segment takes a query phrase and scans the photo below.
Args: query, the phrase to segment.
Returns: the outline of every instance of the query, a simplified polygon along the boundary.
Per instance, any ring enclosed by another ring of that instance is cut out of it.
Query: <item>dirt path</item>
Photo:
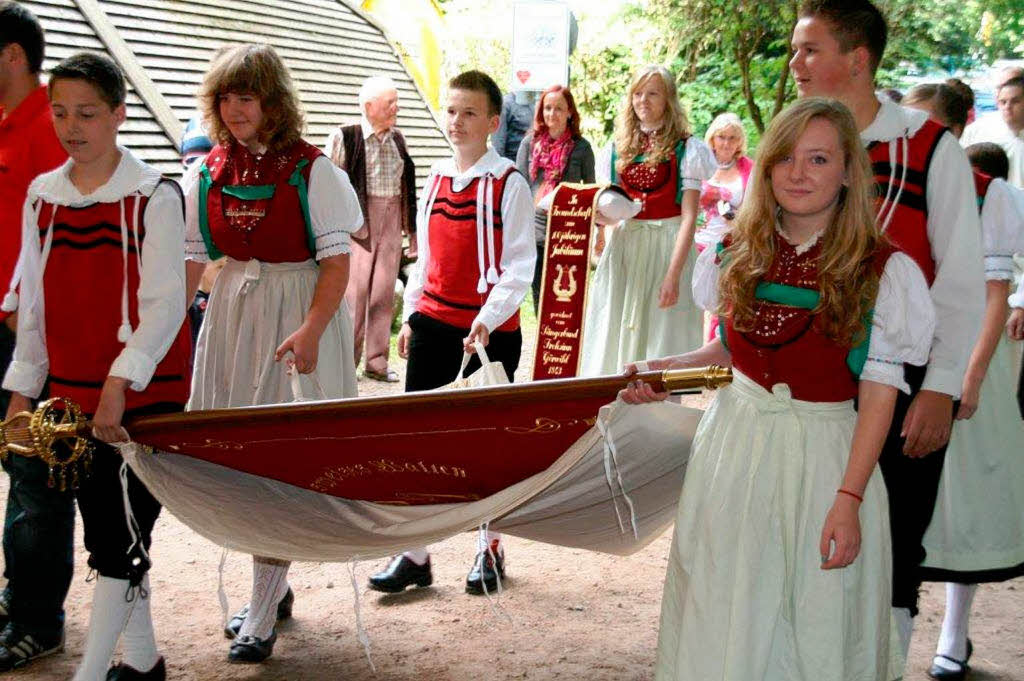
[[[508,589],[492,606],[485,598],[466,595],[462,588],[475,548],[475,536],[462,534],[434,547],[435,586],[386,597],[365,589],[366,578],[380,563],[356,565],[355,576],[364,624],[370,637],[376,674],[372,672],[356,635],[353,585],[348,565],[294,564],[289,578],[296,592],[295,617],[281,626],[273,657],[261,666],[234,666],[226,663],[227,641],[223,636],[217,594],[220,550],[165,513],[158,522],[154,538],[152,580],[158,641],[168,663],[170,680],[220,681],[254,679],[265,681],[343,679],[350,681],[465,681],[487,679],[577,679],[589,681],[638,681],[652,678],[659,608],[670,536],[667,532],[638,554],[623,558],[573,550],[512,538],[508,542]],[[975,602],[972,633],[975,649],[973,681],[1024,681],[1024,579],[981,588]],[[67,652],[5,676],[26,681],[70,679],[82,651],[91,599],[79,522],[76,551],[76,576],[67,601]],[[939,628],[944,591],[942,585],[927,585],[906,681],[924,681]],[[232,612],[247,599],[252,567],[248,556],[229,554],[223,574]],[[361,380],[360,394],[389,393],[396,387]],[[2,476],[0,495],[6,495],[7,477]]]

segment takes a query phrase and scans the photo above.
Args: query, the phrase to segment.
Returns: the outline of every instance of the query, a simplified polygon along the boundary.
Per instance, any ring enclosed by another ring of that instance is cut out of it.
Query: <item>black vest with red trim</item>
[[[124,347],[117,337],[122,318],[123,267],[120,202],[98,203],[79,208],[43,203],[39,211],[40,242],[44,243],[52,215],[53,231],[51,250],[45,264],[42,282],[45,316],[45,342],[49,360],[49,394],[76,401],[86,414],[93,414],[97,408],[102,387],[112,365]],[[188,325],[184,320],[169,350],[159,363],[147,388],[140,392],[126,390],[126,406],[129,410],[159,403],[186,404],[190,389],[190,337]],[[133,329],[138,327],[139,251],[146,237],[145,212],[149,197],[133,194],[124,198],[124,210],[128,236],[127,261],[129,320]],[[139,215],[139,225],[133,225],[134,215]]]
[[[743,332],[736,330],[730,318],[725,320],[726,342],[734,367],[769,391],[778,383],[786,383],[795,399],[816,402],[837,402],[852,399],[857,395],[859,377],[852,372],[848,362],[852,346],[832,340],[820,330],[813,310],[762,300],[754,300],[755,323],[752,330]],[[818,262],[821,251],[820,241],[801,254],[776,232],[775,237],[776,256],[771,268],[761,281],[817,291],[819,287]],[[896,249],[884,246],[876,254],[874,264],[876,271],[881,274],[889,257]]]
[[[890,203],[899,192],[900,199],[885,234],[901,251],[908,254],[922,270],[930,287],[934,280],[936,267],[927,230],[928,209],[927,202],[927,177],[935,150],[946,128],[929,119],[908,141],[908,159],[903,158],[902,140],[897,139],[890,143],[897,146],[897,167],[891,167],[889,152],[889,142],[872,142],[867,149],[872,165],[878,190],[877,205],[882,208],[888,190]],[[889,209],[889,203],[884,203],[883,218]],[[905,163],[906,179],[900,192]]]
[[[612,181],[619,183],[632,199],[641,201],[641,211],[632,219],[641,220],[653,220],[670,218],[680,216],[682,195],[679,170],[681,159],[685,154],[686,139],[678,143],[668,159],[657,164],[650,164],[639,161],[628,164],[619,174],[614,171],[616,160],[614,154],[612,160],[613,168]]]
[[[309,216],[308,187],[313,162],[324,154],[317,148],[301,140],[282,152],[270,152],[257,156],[238,143],[215,146],[205,160],[200,179],[200,226],[210,257],[215,258],[223,254],[238,260],[255,259],[266,262],[300,262],[315,257],[316,247]]]
[[[493,285],[489,284],[484,292],[478,292],[478,283],[481,277],[478,255],[477,206],[477,188],[483,178],[474,178],[462,191],[454,192],[451,177],[442,176],[438,178],[438,190],[431,208],[428,230],[429,256],[425,272],[423,293],[417,304],[417,311],[455,327],[469,329],[485,303]],[[494,263],[490,262],[485,218],[484,223],[484,271],[493,264],[500,274],[501,267],[503,223],[501,211],[502,200],[507,180],[517,170],[512,166],[499,178],[493,179]],[[519,328],[519,315],[518,311],[496,329],[500,331],[513,331]]]

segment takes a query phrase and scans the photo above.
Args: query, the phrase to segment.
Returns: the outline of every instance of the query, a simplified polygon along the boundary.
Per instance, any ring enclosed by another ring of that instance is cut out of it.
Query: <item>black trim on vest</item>
[[[108,237],[103,237],[85,242],[79,242],[64,238],[56,239],[52,241],[51,248],[64,247],[70,248],[76,250],[89,250],[104,246],[110,246],[118,250],[122,250],[122,243],[120,239],[115,240]],[[127,247],[127,252],[138,254],[138,248],[135,244],[130,242]]]
[[[459,303],[447,300],[425,289],[424,288],[423,295],[451,308],[467,310],[474,310],[478,311],[482,309],[482,306]]]
[[[890,166],[890,162],[886,161],[871,165],[876,176],[884,176],[886,186],[891,175],[896,181],[903,176],[904,169],[903,164],[898,163],[894,166]],[[908,167],[906,170],[906,181],[923,188],[925,186],[926,174],[918,170]]]

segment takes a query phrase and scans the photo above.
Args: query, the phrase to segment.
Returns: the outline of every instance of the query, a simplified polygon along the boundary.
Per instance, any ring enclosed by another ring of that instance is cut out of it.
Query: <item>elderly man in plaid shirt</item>
[[[346,299],[354,320],[355,361],[358,366],[365,345],[364,376],[377,380],[396,383],[399,377],[388,365],[395,282],[398,275],[403,235],[412,235],[415,230],[415,168],[402,134],[395,126],[399,108],[397,87],[388,77],[371,77],[364,82],[358,95],[362,117],[359,123],[339,127],[329,138],[325,150],[333,162],[348,173],[361,205],[364,217],[363,227],[353,235],[349,282]],[[415,255],[415,238],[410,240],[410,255]]]

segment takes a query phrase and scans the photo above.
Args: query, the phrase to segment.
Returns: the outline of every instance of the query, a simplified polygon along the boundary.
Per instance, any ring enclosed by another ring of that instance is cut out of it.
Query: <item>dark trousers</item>
[[[893,556],[892,606],[902,608],[909,608],[913,616],[917,614],[918,590],[922,581],[921,566],[926,554],[923,544],[923,537],[932,517],[936,501],[946,450],[946,445],[920,458],[910,458],[903,453],[905,439],[900,434],[905,417],[912,401],[919,391],[927,368],[905,365],[905,378],[911,389],[911,394],[898,393],[893,419],[879,462],[888,494]],[[959,404],[955,401],[949,416],[951,422]]]
[[[456,380],[464,352],[463,340],[469,333],[469,329],[456,327],[417,312],[411,315],[408,321],[412,331],[406,375],[405,392],[429,390],[441,387]],[[509,332],[493,331],[486,349],[490,361],[502,363],[510,381],[514,381],[514,374],[519,365],[522,343],[521,329]],[[481,363],[478,357],[473,356],[463,376],[468,376],[481,367]]]
[[[82,517],[89,566],[103,576],[127,580],[137,586],[151,564],[146,556],[151,543],[151,532],[161,507],[131,470],[127,470],[127,493],[134,520],[134,538],[129,528],[120,476],[122,458],[114,447],[95,442],[89,473],[80,478],[80,488],[63,492],[48,486],[49,470],[39,459],[10,455],[4,467],[11,474],[11,492],[8,502],[3,543],[11,596],[11,619],[30,632],[47,639],[59,634],[63,625],[63,605],[73,573],[72,550],[75,497]],[[183,405],[158,404],[126,412],[125,417],[182,411]]]
[[[11,600],[10,614],[12,620],[43,640],[52,640],[60,635],[64,621],[63,605],[73,574],[74,495],[70,492],[48,487],[49,469],[40,459],[11,454],[6,457],[3,467],[10,477],[3,538],[5,569]]]

